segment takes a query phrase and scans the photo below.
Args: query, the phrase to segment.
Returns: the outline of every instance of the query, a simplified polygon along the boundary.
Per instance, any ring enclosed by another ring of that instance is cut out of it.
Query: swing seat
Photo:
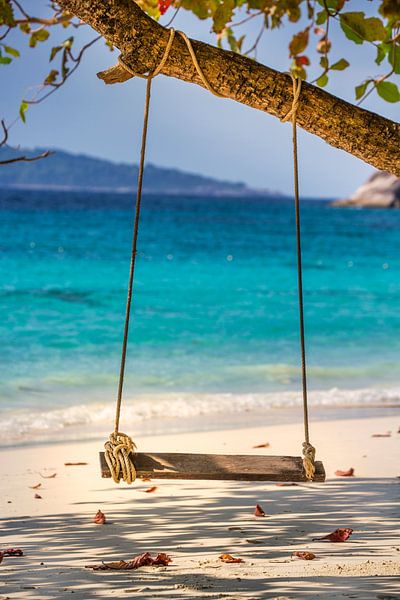
[[[307,482],[301,457],[283,456],[239,455],[206,454],[194,453],[143,453],[137,452],[132,457],[138,478],[145,477],[153,479],[230,480],[253,481],[300,482]],[[322,462],[316,460],[314,482],[325,482],[325,472]],[[103,478],[111,478],[111,474],[104,456],[104,452],[100,452],[101,473]]]

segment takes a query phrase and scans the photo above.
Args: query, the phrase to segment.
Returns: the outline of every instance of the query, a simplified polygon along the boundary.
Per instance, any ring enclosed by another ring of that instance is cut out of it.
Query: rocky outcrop
[[[349,199],[340,200],[333,202],[333,206],[350,206],[370,208],[400,208],[400,179],[390,173],[383,171],[378,171],[371,176],[363,185],[359,187]]]

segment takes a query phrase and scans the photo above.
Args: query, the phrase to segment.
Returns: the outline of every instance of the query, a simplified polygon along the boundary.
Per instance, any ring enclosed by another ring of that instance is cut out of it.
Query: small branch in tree
[[[32,162],[46,158],[54,153],[50,151],[46,151],[41,154],[37,156],[33,157],[29,157],[22,155],[17,157],[4,160],[0,160],[0,165],[5,165],[20,162]]]

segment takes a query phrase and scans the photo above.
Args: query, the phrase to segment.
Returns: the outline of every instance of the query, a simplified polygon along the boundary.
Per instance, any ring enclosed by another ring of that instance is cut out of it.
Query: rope
[[[315,474],[315,449],[310,442],[309,427],[308,404],[306,363],[305,338],[303,297],[302,264],[301,237],[300,203],[299,198],[299,180],[298,157],[297,132],[297,115],[302,81],[291,74],[293,85],[293,97],[292,106],[290,110],[282,120],[283,123],[291,120],[292,124],[293,156],[294,178],[295,217],[296,229],[296,242],[297,264],[298,290],[299,321],[300,329],[301,364],[302,382],[303,410],[304,431],[303,456],[303,465],[307,479],[312,481]]]
[[[146,93],[140,157],[138,176],[137,191],[133,230],[132,245],[124,328],[116,409],[114,432],[110,435],[109,440],[105,445],[105,458],[114,481],[118,484],[121,478],[130,485],[136,478],[136,470],[131,455],[137,447],[129,436],[119,431],[119,427],[127,348],[133,284],[136,258],[140,211],[142,194],[144,168],[151,90],[152,77],[148,77],[146,88]]]
[[[170,28],[169,33],[169,39],[162,58],[155,70],[146,75],[137,73],[126,64],[120,55],[118,59],[120,65],[133,77],[139,77],[145,79],[151,79],[160,73],[169,57],[170,52],[176,33],[180,35],[184,41],[186,45],[194,66],[205,88],[214,95],[223,99],[224,96],[215,90],[210,84],[199,63],[192,45],[191,41],[184,32]]]
[[[146,75],[135,73],[119,56],[119,62],[123,68],[133,76],[138,76],[147,80],[145,104],[138,178],[136,202],[134,218],[131,256],[123,338],[115,418],[114,432],[109,436],[109,440],[105,444],[105,458],[113,479],[118,484],[122,478],[128,485],[136,480],[136,470],[132,459],[136,446],[129,436],[119,431],[120,418],[125,369],[131,307],[133,283],[134,277],[141,203],[148,125],[152,79],[160,73],[168,59],[175,36],[175,31],[172,27],[169,32],[169,38],[160,62],[154,70]],[[199,64],[190,40],[183,32],[178,31],[185,42],[197,72],[205,87],[216,96],[223,97],[214,90],[208,81]]]

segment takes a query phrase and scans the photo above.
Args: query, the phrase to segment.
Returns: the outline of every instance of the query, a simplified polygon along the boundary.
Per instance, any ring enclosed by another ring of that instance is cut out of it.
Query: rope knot
[[[130,437],[124,433],[120,432],[113,432],[104,446],[105,450],[105,458],[115,483],[119,483],[122,478],[128,485],[134,482],[136,478],[136,470],[132,460],[131,455],[135,453],[136,446]]]
[[[303,442],[303,465],[305,473],[307,480],[311,481],[314,479],[315,471],[315,457],[316,451],[314,447],[308,442]]]

